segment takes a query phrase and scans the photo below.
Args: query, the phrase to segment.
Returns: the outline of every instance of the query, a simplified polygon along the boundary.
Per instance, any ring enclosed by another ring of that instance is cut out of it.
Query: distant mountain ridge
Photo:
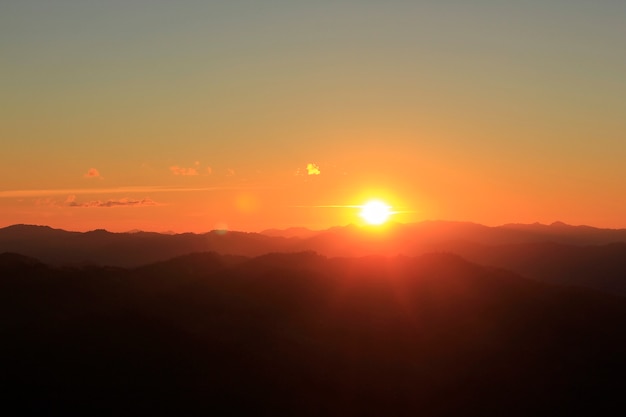
[[[316,235],[323,232],[301,227],[291,227],[293,228],[281,229],[267,229],[260,232],[260,234],[273,237],[299,238],[308,238]]]
[[[550,225],[534,224],[510,224],[494,227],[462,222],[426,221],[421,223],[405,224],[391,223],[382,228],[347,226],[318,231],[296,228],[255,233],[213,231],[201,234],[187,233],[170,235],[151,232],[113,233],[102,230],[86,232],[70,232],[45,226],[15,225],[0,229],[0,252],[12,252],[32,257],[52,265],[106,265],[124,267],[133,267],[161,261],[195,252],[206,252],[253,257],[269,253],[313,251],[330,257],[355,257],[371,255],[403,255],[412,256],[435,252],[455,253],[472,262],[508,269],[527,277],[552,283],[590,287],[619,294],[626,294],[626,229],[602,229],[586,226],[572,226],[557,222]]]

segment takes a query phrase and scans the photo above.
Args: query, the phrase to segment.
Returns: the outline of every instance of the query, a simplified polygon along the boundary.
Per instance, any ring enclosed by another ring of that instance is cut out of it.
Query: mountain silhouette
[[[299,238],[306,238],[314,236],[320,233],[320,231],[316,231],[301,227],[291,227],[293,228],[281,229],[267,229],[260,232],[260,234],[273,237]]]
[[[571,226],[560,223],[549,225],[506,225],[498,227],[489,227],[471,223],[433,221],[411,224],[390,224],[383,228],[359,227],[353,225],[314,232],[299,227],[283,231],[271,230],[260,233],[226,232],[190,233],[170,235],[149,232],[113,233],[102,230],[83,233],[65,231],[42,226],[18,225],[0,229],[0,252],[13,252],[36,258],[53,265],[106,265],[122,267],[136,267],[196,252],[211,252],[241,256],[258,256],[269,253],[313,251],[330,257],[356,257],[372,255],[394,256],[399,255],[415,256],[433,252],[450,252],[476,263],[508,269],[529,278],[551,283],[587,287],[622,295],[626,294],[626,230],[601,229],[585,226]]]
[[[330,258],[311,252],[287,254],[275,252],[254,258],[196,253],[136,268],[86,266],[52,267],[4,254],[0,258],[0,326],[4,338],[0,350],[5,359],[0,377],[3,387],[3,406],[14,415],[205,415],[454,416],[602,415],[610,410],[617,415],[624,411],[623,387],[626,309],[625,299],[587,290],[547,285],[501,269],[477,265],[452,254],[438,253],[416,256]]]

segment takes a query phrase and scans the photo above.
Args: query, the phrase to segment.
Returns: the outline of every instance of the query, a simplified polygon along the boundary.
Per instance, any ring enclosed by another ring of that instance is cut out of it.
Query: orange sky
[[[330,205],[358,205],[371,198],[381,198],[401,212],[394,219],[403,222],[437,219],[472,221],[490,225],[560,221],[606,227],[626,227],[626,57],[624,53],[626,5],[601,0],[591,8],[581,3],[562,0],[519,2],[407,2],[250,2],[99,2],[27,0],[0,4],[0,48],[3,52],[0,104],[0,227],[16,223],[43,224],[73,230],[105,229],[203,232],[218,227],[254,231],[272,227],[304,226],[322,228],[359,221],[357,208],[319,207]]]

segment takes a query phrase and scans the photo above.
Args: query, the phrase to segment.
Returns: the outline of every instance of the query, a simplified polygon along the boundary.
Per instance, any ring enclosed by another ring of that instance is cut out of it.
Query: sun
[[[392,213],[391,211],[391,207],[381,201],[373,200],[368,202],[361,206],[360,217],[364,219],[365,222],[371,225],[379,225],[385,223],[388,219]]]

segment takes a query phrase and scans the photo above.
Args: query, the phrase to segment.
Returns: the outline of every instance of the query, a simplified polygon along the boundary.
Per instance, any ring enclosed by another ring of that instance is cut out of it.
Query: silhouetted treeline
[[[415,257],[328,258],[310,252],[290,254],[270,254],[254,258],[198,253],[133,269],[106,267],[50,267],[30,258],[12,254],[0,254],[0,319],[4,415],[128,415],[181,416],[190,415],[393,416],[469,416],[603,415],[608,410],[619,416],[624,410],[625,341],[626,307],[624,299],[588,290],[545,285],[500,269],[478,266],[452,254],[431,254]]]

